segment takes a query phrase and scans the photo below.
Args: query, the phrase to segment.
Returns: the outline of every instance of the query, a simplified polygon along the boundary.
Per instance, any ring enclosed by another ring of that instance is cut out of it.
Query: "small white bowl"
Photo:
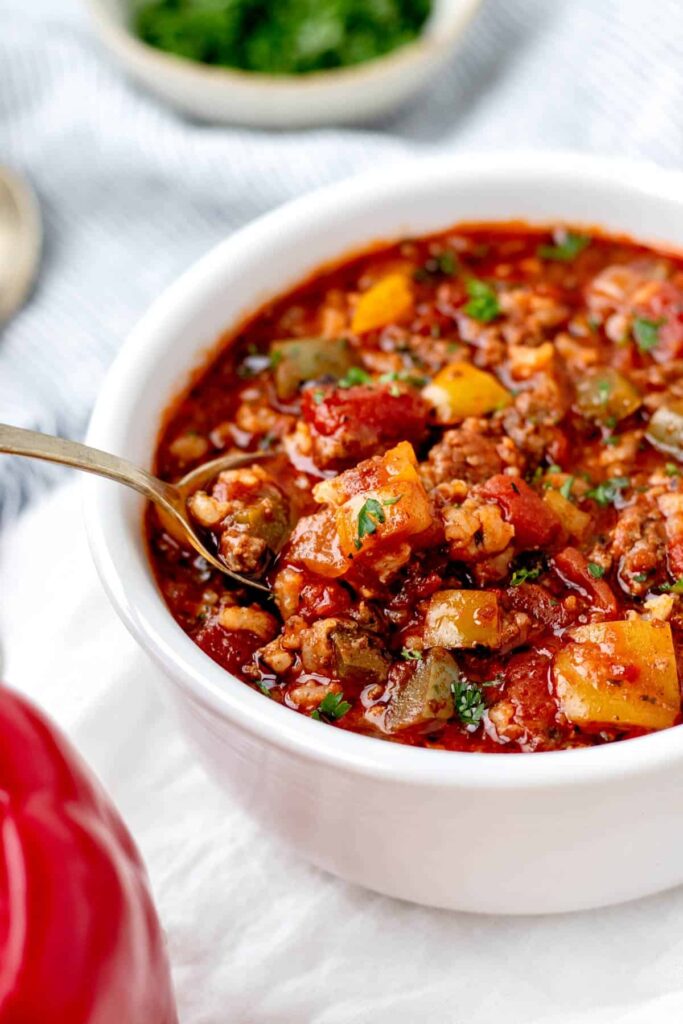
[[[433,12],[419,39],[384,56],[360,65],[297,76],[269,75],[204,65],[160,51],[143,43],[132,34],[128,22],[131,0],[86,0],[101,38],[131,75],[178,108],[203,120],[268,128],[292,128],[320,125],[362,123],[375,119],[401,105],[436,75],[451,56],[454,45],[482,0],[435,0]]]
[[[683,816],[679,812],[683,775],[683,727],[615,744],[558,752],[504,755],[447,752],[412,748],[324,726],[264,698],[211,661],[174,622],[157,589],[147,559],[142,528],[143,502],[132,493],[95,477],[85,479],[87,522],[94,558],[109,595],[129,629],[169,677],[163,694],[175,707],[187,737],[213,776],[271,830],[317,865],[361,885],[416,902],[477,912],[528,913],[573,910],[624,901],[683,882]],[[497,155],[412,163],[390,176],[374,174],[328,188],[279,209],[228,238],[181,278],[155,303],[125,344],[98,399],[88,442],[149,466],[163,410],[222,331],[323,264],[374,241],[434,232],[464,220],[522,219],[543,224],[594,225],[656,243],[683,247],[683,175],[648,167],[567,155]]]

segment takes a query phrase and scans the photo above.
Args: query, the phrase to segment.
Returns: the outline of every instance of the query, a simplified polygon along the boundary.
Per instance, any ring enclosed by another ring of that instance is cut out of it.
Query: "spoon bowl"
[[[34,193],[26,182],[8,169],[0,167],[0,325],[10,319],[24,303],[32,287],[39,263],[42,244],[42,229],[39,208]]]
[[[65,465],[113,480],[137,491],[154,503],[174,534],[180,532],[191,545],[211,566],[243,585],[269,593],[269,588],[262,582],[233,571],[210,551],[197,533],[189,515],[187,504],[189,497],[222,471],[237,468],[266,457],[265,453],[232,453],[207,462],[190,471],[176,484],[171,484],[158,478],[127,460],[76,442],[0,423],[0,453],[30,457]]]

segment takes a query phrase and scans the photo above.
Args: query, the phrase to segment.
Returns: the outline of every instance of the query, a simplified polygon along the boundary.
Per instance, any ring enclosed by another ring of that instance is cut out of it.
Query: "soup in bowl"
[[[472,910],[518,912],[572,909],[633,897],[680,881],[677,859],[660,857],[682,830],[669,810],[683,771],[678,673],[683,536],[678,460],[683,442],[678,379],[683,340],[683,270],[674,248],[683,240],[683,221],[675,175],[576,158],[514,158],[411,165],[389,184],[381,175],[334,187],[266,217],[220,246],[159,300],[125,346],[98,403],[89,440],[145,462],[170,480],[231,449],[254,453],[254,464],[223,474],[191,498],[191,515],[227,566],[270,584],[271,600],[212,571],[149,511],[101,481],[87,481],[89,530],[103,580],[125,620],[173,681],[165,688],[208,769],[270,827],[316,863],[363,885],[417,901]]]

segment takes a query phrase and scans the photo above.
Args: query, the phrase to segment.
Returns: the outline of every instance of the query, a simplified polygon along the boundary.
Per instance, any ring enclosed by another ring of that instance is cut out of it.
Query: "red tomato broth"
[[[327,269],[262,309],[228,336],[166,416],[155,459],[158,473],[169,480],[230,449],[274,453],[262,468],[268,480],[230,480],[208,494],[211,514],[226,516],[209,528],[223,553],[244,572],[258,553],[244,543],[245,522],[269,544],[268,578],[275,588],[275,605],[239,589],[163,532],[152,509],[145,520],[152,562],[164,598],[181,627],[217,662],[271,699],[336,727],[416,746],[492,752],[547,750],[612,742],[680,721],[680,695],[676,675],[683,621],[674,570],[683,540],[683,492],[680,537],[677,528],[678,462],[645,437],[654,412],[683,398],[683,262],[624,239],[537,230],[512,224],[470,226],[366,252]],[[431,649],[424,640],[431,599],[445,592],[466,593],[477,626],[477,594],[494,594],[498,613],[488,645],[463,639]],[[364,295],[390,275],[401,275],[413,301],[382,326],[354,334],[352,327]],[[330,342],[348,345],[351,369],[306,378],[289,394],[301,354],[289,346],[280,360],[267,358],[272,342],[300,340],[306,364],[324,368]],[[570,632],[578,626],[632,620],[648,623],[629,647],[633,626],[609,640],[611,654]],[[469,367],[486,373],[504,400],[469,416],[462,396],[480,403],[487,383],[468,386]],[[588,661],[589,693],[563,670],[560,651],[579,648]],[[417,455],[417,470],[400,463],[396,485],[384,462],[407,439]],[[662,693],[646,672],[649,636],[661,656]],[[438,383],[439,373],[454,363],[467,367],[452,392]],[[316,500],[312,488],[328,479],[344,494]],[[339,539],[340,516],[350,516],[354,544]],[[431,512],[428,526],[416,512],[423,490]],[[415,680],[419,671],[430,679],[419,697]],[[287,535],[272,533],[284,514],[288,521]],[[594,378],[594,394],[580,392]]]

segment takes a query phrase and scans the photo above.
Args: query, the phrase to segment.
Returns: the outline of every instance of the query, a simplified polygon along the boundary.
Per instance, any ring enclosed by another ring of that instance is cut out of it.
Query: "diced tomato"
[[[552,594],[543,586],[533,583],[523,583],[505,590],[504,608],[526,613],[536,624],[545,628],[556,629],[566,627],[572,620],[563,603],[554,598]]]
[[[350,460],[356,460],[374,454],[380,449],[399,440],[419,440],[425,431],[430,409],[420,394],[410,388],[392,390],[392,386],[372,387],[365,384],[346,389],[336,388],[326,392],[316,389],[305,391],[302,400],[302,415],[313,431],[317,463],[324,465],[340,464]],[[315,433],[325,440],[322,444],[315,445]]]
[[[571,459],[570,444],[566,433],[558,428],[553,428],[553,435],[546,447],[547,456],[551,459],[553,463],[558,465],[564,469],[568,466]]]
[[[667,557],[669,570],[672,576],[676,579],[683,577],[683,537],[681,536],[669,540],[667,546]]]
[[[638,305],[634,311],[636,316],[646,319],[657,325],[658,342],[651,351],[651,355],[657,362],[666,363],[673,359],[680,358],[683,353],[683,291],[670,281],[663,281],[646,302]]]
[[[218,623],[211,623],[203,627],[194,635],[193,639],[206,654],[228,671],[240,675],[244,665],[250,663],[256,650],[263,645],[263,640],[252,633],[244,630],[230,632]]]
[[[593,600],[597,608],[609,615],[616,615],[618,610],[617,601],[609,585],[605,580],[593,577],[588,569],[588,563],[585,557],[577,548],[567,547],[556,555],[553,560],[554,567],[564,582],[569,585],[576,587],[579,591]]]
[[[479,493],[486,498],[489,498],[500,506],[506,520],[515,527],[515,545],[522,550],[543,547],[556,541],[562,530],[561,523],[557,516],[534,490],[520,478],[499,474],[494,476],[479,488]]]
[[[531,650],[512,655],[504,670],[505,681],[503,695],[503,699],[511,704],[514,709],[514,723],[523,733],[518,739],[523,749],[527,751],[554,746],[553,739],[557,725],[557,706],[548,684],[550,661],[547,651]]]
[[[350,610],[352,603],[350,593],[339,584],[333,581],[324,582],[313,579],[303,585],[300,595],[298,613],[307,619],[312,620],[320,618],[337,616]]]

